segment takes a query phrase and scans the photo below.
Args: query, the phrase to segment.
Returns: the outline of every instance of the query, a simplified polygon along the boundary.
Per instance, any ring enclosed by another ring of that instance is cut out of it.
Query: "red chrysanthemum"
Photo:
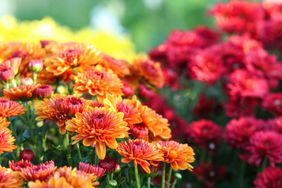
[[[271,93],[267,95],[266,96],[263,101],[262,107],[271,112],[277,115],[282,115],[282,93]]]
[[[103,176],[104,176],[104,175],[106,171],[105,169],[98,166],[96,166],[89,164],[81,162],[79,164],[79,171],[82,171],[89,174],[93,174],[99,178]]]
[[[266,167],[263,172],[259,173],[258,176],[254,182],[256,188],[281,188],[282,186],[282,172],[281,168],[275,167]]]
[[[275,166],[275,164],[280,163],[282,162],[282,135],[272,131],[260,131],[251,136],[250,141],[250,145],[246,149],[247,153],[243,154],[242,157],[244,159],[249,163],[252,164],[259,166],[264,159],[267,158],[271,166]]]
[[[261,120],[256,119],[252,117],[241,117],[243,118],[235,119],[231,120],[227,125],[225,129],[225,133],[224,136],[225,140],[229,143],[234,147],[241,148],[246,148],[249,144],[250,137],[263,126],[264,122]]]
[[[187,133],[191,138],[194,143],[202,145],[205,148],[209,148],[207,149],[212,150],[216,149],[216,145],[218,142],[222,137],[222,132],[220,127],[216,124],[211,121],[207,120],[198,120],[200,121],[195,121],[190,124],[191,125],[187,127]]]

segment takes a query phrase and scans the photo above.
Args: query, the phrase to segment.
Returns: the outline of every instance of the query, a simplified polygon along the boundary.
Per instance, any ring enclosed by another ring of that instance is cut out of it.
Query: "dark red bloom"
[[[258,166],[260,165],[264,158],[267,158],[270,163],[271,166],[275,166],[275,164],[280,163],[282,162],[282,135],[272,131],[259,131],[252,135],[250,139],[250,145],[246,149],[247,152],[240,156],[249,163]]]
[[[187,132],[188,136],[190,136],[193,142],[197,144],[202,145],[202,147],[207,148],[212,151],[216,149],[216,145],[218,142],[222,137],[222,132],[220,126],[219,126],[211,121],[207,120],[198,120],[200,121],[195,121],[190,124],[191,125],[187,127]]]
[[[134,93],[134,88],[128,84],[128,83],[124,81],[123,83],[122,90],[123,93],[125,97],[129,97],[133,95]]]
[[[32,161],[34,157],[34,152],[32,150],[28,149],[25,149],[21,151],[20,154],[20,159],[23,160],[28,161]]]
[[[116,160],[115,159],[108,156],[105,156],[107,157],[103,160],[100,160],[99,162],[99,166],[104,169],[109,173],[112,173],[116,168],[118,164]]]
[[[262,107],[271,112],[277,115],[282,115],[282,93],[271,93],[267,95],[266,96],[263,101],[262,106]]]
[[[221,109],[221,105],[214,99],[208,98],[203,94],[202,93],[199,97],[197,104],[194,107],[192,113],[193,111],[193,114],[199,117],[206,117],[210,114],[212,113],[216,113],[217,111]]]
[[[217,166],[211,163],[206,163],[202,161],[201,161],[198,167],[197,165],[193,171],[193,172],[197,177],[200,180],[205,184],[205,187],[210,188],[214,187],[216,181],[223,179],[226,172],[226,167],[224,166]]]
[[[235,119],[231,120],[227,125],[225,130],[224,137],[226,141],[234,147],[241,148],[246,148],[249,144],[250,137],[263,126],[264,122],[264,121],[256,119],[253,117],[241,117],[243,118]]]
[[[269,168],[265,168],[263,172],[259,173],[257,178],[254,182],[256,188],[281,188],[282,186],[282,172],[281,168],[275,167],[267,167]]]

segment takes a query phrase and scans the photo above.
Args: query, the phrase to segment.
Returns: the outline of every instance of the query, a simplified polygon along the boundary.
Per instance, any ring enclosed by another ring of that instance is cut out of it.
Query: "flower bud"
[[[113,179],[114,180],[110,180],[109,183],[110,186],[115,187],[117,186],[117,181]]]
[[[116,163],[115,171],[114,172],[116,173],[120,171],[121,169],[120,164]]]
[[[116,161],[114,158],[111,158],[107,156],[104,160],[100,160],[99,162],[99,166],[105,169],[106,169],[107,172],[110,173],[114,171],[116,167],[117,162]]]
[[[21,79],[21,84],[24,85],[32,85],[33,84],[33,80],[30,78],[25,78]]]
[[[42,71],[43,67],[43,63],[42,60],[32,60],[28,63],[30,64],[28,65],[30,70],[33,72],[37,73],[41,71]]]
[[[0,67],[0,81],[2,81],[6,82],[14,77],[13,71],[12,68]]]
[[[175,178],[180,179],[182,179],[182,175],[180,173],[176,173],[174,174]]]
[[[40,85],[42,86],[38,86],[34,91],[34,95],[38,98],[42,98],[41,99],[43,98],[50,97],[52,93],[52,87],[49,85]]]
[[[34,154],[32,150],[28,149],[25,149],[21,151],[19,156],[21,160],[22,159],[24,160],[27,161],[25,160],[29,161],[33,160],[34,156]]]

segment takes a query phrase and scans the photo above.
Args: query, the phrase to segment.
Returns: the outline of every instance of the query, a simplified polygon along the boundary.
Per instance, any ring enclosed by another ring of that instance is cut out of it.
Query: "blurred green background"
[[[29,20],[40,19],[49,16],[56,20],[60,24],[76,30],[89,26],[95,29],[100,28],[112,31],[112,32],[129,34],[136,47],[137,51],[141,51],[145,52],[163,41],[171,30],[176,29],[189,29],[199,25],[212,25],[212,18],[208,17],[207,11],[213,4],[223,0],[0,0],[0,15],[10,14],[15,16],[19,20]]]

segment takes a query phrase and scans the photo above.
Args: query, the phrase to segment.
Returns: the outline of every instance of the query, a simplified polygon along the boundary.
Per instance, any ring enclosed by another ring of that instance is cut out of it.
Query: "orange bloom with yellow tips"
[[[155,145],[143,140],[130,140],[127,142],[121,142],[116,150],[123,157],[121,161],[124,163],[130,163],[132,160],[134,163],[134,165],[140,165],[145,172],[149,174],[150,172],[151,174],[150,165],[157,166],[158,162],[163,160],[163,155]]]
[[[127,61],[123,60],[120,60],[112,58],[112,57],[105,54],[101,54],[102,58],[99,63],[102,66],[107,69],[110,69],[116,74],[120,77],[123,77],[130,74],[129,65],[130,65]]]
[[[12,152],[15,148],[16,150],[16,146],[14,144],[15,138],[10,134],[12,133],[8,128],[4,127],[0,127],[0,154],[4,152]]]
[[[49,99],[45,98],[42,102],[37,103],[35,106],[37,119],[40,120],[45,120],[47,119],[56,122],[59,128],[61,134],[64,134],[65,132],[66,121],[72,118],[76,113],[81,112],[83,111],[83,107],[85,103],[85,100],[77,97],[71,96],[62,96],[56,95]]]
[[[74,143],[76,143],[83,139],[83,145],[87,146],[91,146],[95,147],[96,153],[99,159],[104,159],[106,154],[106,146],[112,149],[117,149],[118,143],[116,139],[128,137],[128,130],[127,123],[123,120],[124,114],[120,112],[115,112],[109,109],[96,107],[96,108],[85,111],[81,113],[77,113],[74,118],[67,122],[66,131],[77,133],[77,135],[73,136]]]
[[[143,121],[143,124],[148,128],[150,133],[151,133],[152,137],[153,140],[164,139],[170,139],[171,137],[171,129],[169,128],[169,124],[167,119],[164,118],[160,115],[150,108],[146,106],[143,106],[141,117]]]
[[[28,185],[29,188],[75,188],[70,184],[68,183],[64,177],[52,176],[54,177],[51,177],[47,182],[43,181],[40,181],[38,180],[34,182],[29,182]]]
[[[77,77],[76,75],[74,79],[75,81],[74,87],[74,91],[78,93],[83,93],[87,92],[92,95],[96,95],[103,98],[106,94],[107,93],[109,93],[117,95],[121,95],[122,93],[122,83],[120,79],[119,79],[117,75],[109,71],[106,71],[102,69],[94,68],[96,69],[89,69],[82,72],[77,73]]]
[[[163,154],[164,160],[165,163],[169,163],[174,170],[184,170],[188,169],[188,170],[192,171],[193,168],[191,164],[192,163],[195,161],[195,156],[194,158],[195,153],[194,153],[193,149],[186,144],[179,144],[178,142],[172,141],[161,141],[156,144],[160,150]]]
[[[135,74],[139,75],[143,77],[147,80],[153,85],[159,88],[160,88],[164,85],[165,79],[164,81],[164,77],[160,64],[161,63],[155,62],[145,57],[142,56],[137,58],[133,61],[133,64],[131,68],[132,74],[135,75]]]
[[[122,97],[121,96],[107,95],[105,99],[103,99],[102,103],[107,107],[119,112],[122,112],[124,115],[124,121],[125,121],[130,125],[138,124],[142,122],[141,113],[141,104],[135,96],[131,99],[122,99]]]
[[[67,182],[75,188],[93,188],[98,185],[99,185],[99,182],[97,182],[97,177],[93,174],[89,174],[85,172],[77,170],[76,168],[68,167],[65,166],[58,169],[54,176],[58,176],[63,177],[65,178]]]
[[[0,119],[1,124],[5,124],[5,121],[7,125],[7,123],[3,117],[7,117],[20,115],[24,113],[26,109],[20,104],[14,101],[10,100],[6,98],[1,98],[0,96],[0,115],[1,121]]]
[[[35,85],[19,85],[21,86],[16,86],[18,87],[4,89],[3,92],[4,96],[12,100],[27,100],[32,98],[33,97],[33,93],[37,86]]]
[[[10,169],[0,166],[0,187],[3,188],[17,188],[21,187],[23,182],[22,179],[17,172],[14,172]]]

